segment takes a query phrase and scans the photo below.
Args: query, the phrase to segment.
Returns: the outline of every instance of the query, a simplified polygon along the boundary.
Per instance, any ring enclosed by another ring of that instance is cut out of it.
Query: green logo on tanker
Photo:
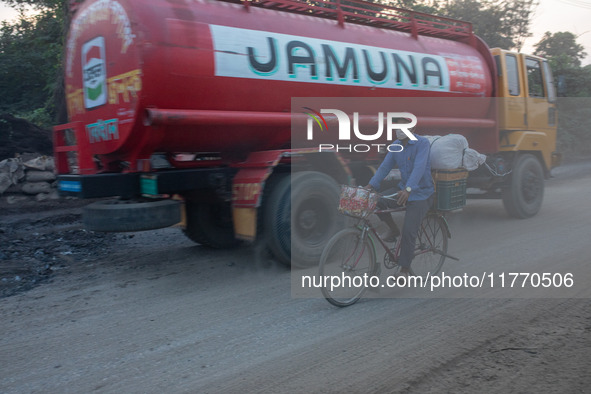
[[[103,84],[101,83],[95,88],[88,87],[86,90],[87,90],[87,95],[90,100],[92,100],[96,101],[100,96],[103,90]]]
[[[107,99],[106,88],[106,71],[105,48],[105,42],[103,37],[96,37],[83,45],[82,50],[82,72],[85,108],[90,109],[106,104]]]

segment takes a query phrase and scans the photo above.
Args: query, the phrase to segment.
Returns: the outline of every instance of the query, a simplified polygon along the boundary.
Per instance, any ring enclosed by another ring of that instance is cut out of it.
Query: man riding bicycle
[[[407,276],[414,255],[415,243],[421,222],[432,205],[434,193],[434,186],[431,174],[430,157],[430,142],[424,137],[415,135],[416,140],[411,140],[405,132],[400,129],[396,129],[396,135],[398,139],[392,145],[400,144],[403,148],[400,152],[389,151],[375,174],[366,187],[375,190],[379,190],[382,181],[395,166],[399,168],[401,175],[401,180],[397,187],[383,191],[382,194],[389,195],[398,192],[398,196],[396,201],[382,198],[377,204],[380,209],[398,208],[406,205],[406,212],[402,232],[400,256],[398,264],[401,268],[400,273]],[[390,213],[380,213],[379,217],[388,227],[387,232],[381,236],[385,242],[395,242],[400,232]]]

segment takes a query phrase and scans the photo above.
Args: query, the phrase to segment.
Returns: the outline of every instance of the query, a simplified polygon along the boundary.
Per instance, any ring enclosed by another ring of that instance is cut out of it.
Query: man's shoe
[[[380,234],[380,239],[381,237],[383,241],[387,243],[395,243],[397,239],[398,236],[400,235],[399,232],[396,232],[391,229],[388,229],[387,231],[382,234]]]

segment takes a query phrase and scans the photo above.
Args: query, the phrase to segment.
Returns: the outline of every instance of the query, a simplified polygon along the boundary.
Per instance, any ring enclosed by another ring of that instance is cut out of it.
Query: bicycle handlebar
[[[381,198],[389,199],[391,200],[395,200],[397,197],[399,193],[397,192],[395,193],[394,193],[390,195],[382,195]]]
[[[370,192],[376,193],[380,195],[380,198],[390,199],[391,200],[395,200],[397,197],[399,193],[399,192],[394,193],[389,195],[383,195],[378,192],[374,189],[369,189],[369,188],[365,190],[367,190],[372,191]]]

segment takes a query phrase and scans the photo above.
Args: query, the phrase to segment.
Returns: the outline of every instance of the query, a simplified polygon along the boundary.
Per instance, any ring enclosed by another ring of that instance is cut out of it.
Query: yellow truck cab
[[[561,157],[556,151],[556,137],[558,117],[556,106],[556,92],[550,67],[547,60],[536,56],[509,51],[494,47],[491,52],[495,59],[497,71],[497,120],[499,135],[499,152],[489,156],[493,176],[486,170],[475,171],[468,183],[487,191],[480,195],[469,195],[470,198],[502,198],[505,208],[510,215],[519,218],[527,218],[535,215],[541,207],[544,189],[544,179],[548,177],[551,169],[559,163]]]
[[[556,134],[557,126],[556,93],[550,68],[547,60],[539,57],[495,48],[490,51],[495,56],[498,72],[498,80],[500,151],[525,152],[530,152],[540,159],[546,172],[558,164],[559,156],[556,152]]]

